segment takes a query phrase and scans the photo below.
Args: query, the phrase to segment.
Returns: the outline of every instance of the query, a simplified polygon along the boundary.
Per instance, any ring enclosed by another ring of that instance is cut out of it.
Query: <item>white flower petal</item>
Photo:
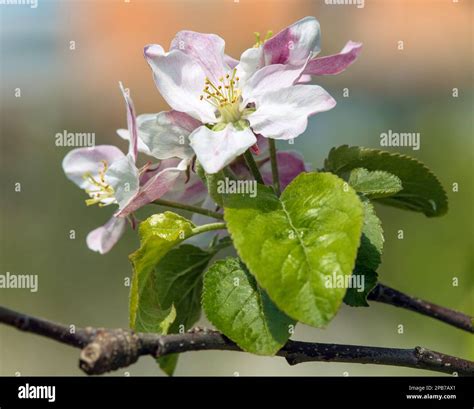
[[[113,217],[108,220],[106,224],[97,228],[89,233],[86,239],[87,245],[91,250],[104,254],[111,250],[113,246],[117,243],[125,231],[126,223],[126,219]]]
[[[249,102],[255,102],[256,97],[267,92],[272,92],[292,86],[299,78],[304,70],[307,62],[307,59],[303,64],[299,66],[276,64],[263,67],[253,74],[247,81],[243,87],[243,91],[244,106]]]
[[[107,183],[108,183],[113,187],[115,199],[116,199],[120,209],[135,195],[139,188],[139,172],[131,155],[128,155],[123,158],[112,163],[105,175]]]
[[[240,61],[236,67],[237,71],[237,77],[239,77],[239,85],[242,87],[245,83],[249,77],[250,77],[264,65],[263,60],[263,47],[250,48],[244,51],[241,56]]]
[[[101,161],[106,161],[109,167],[115,161],[125,158],[124,153],[116,147],[111,145],[100,145],[93,147],[88,147],[75,149],[69,152],[64,158],[62,164],[63,169],[67,177],[82,189],[90,187],[90,182],[84,179],[84,174],[89,174],[95,178],[103,168]]]
[[[256,104],[256,111],[247,117],[254,132],[261,134],[267,138],[280,139],[293,139],[305,131],[307,126],[308,117],[314,114],[332,109],[336,105],[336,101],[321,87],[314,85],[296,85],[288,88],[275,91],[271,91],[260,96]]]
[[[182,159],[189,159],[195,154],[189,144],[189,134],[203,124],[188,115],[177,111],[168,111],[157,114],[149,114],[141,115],[137,118],[139,139],[143,141],[151,155],[158,159],[166,159],[176,157]]]
[[[156,85],[161,94],[170,106],[175,110],[186,113],[199,120],[204,123],[215,122],[216,120],[214,109],[209,103],[199,100],[205,86],[206,75],[199,63],[189,56],[179,50],[175,50],[165,53],[162,47],[158,45],[150,45],[145,48],[145,56],[153,71]]]
[[[126,91],[121,82],[119,84],[121,91],[126,103],[128,129],[130,137],[129,142],[129,150],[128,152],[132,157],[135,162],[137,158],[138,146],[138,135],[136,119],[136,115],[134,105],[132,99]]]
[[[233,58],[233,57],[226,54],[225,56],[224,54],[224,61],[227,66],[231,69],[235,68],[239,63],[239,60]]]
[[[150,151],[147,145],[141,140],[140,136],[140,134],[138,138],[137,145],[138,151],[148,155],[150,155]],[[127,141],[131,140],[130,139],[130,132],[126,129],[119,129],[115,132],[117,132],[118,136]],[[137,121],[139,124],[139,120],[141,116],[146,116],[147,114],[143,115],[141,115],[137,117]],[[154,116],[157,114],[150,114]]]
[[[229,124],[221,131],[213,131],[208,128],[203,126],[195,130],[190,136],[191,145],[195,152],[200,163],[203,167],[206,173],[212,174],[217,172],[233,161],[236,157],[244,153],[250,147],[255,144],[256,138],[251,129],[247,128],[243,130],[236,130],[233,125]]]
[[[224,55],[225,42],[222,38],[214,34],[208,34],[189,31],[179,31],[176,35],[171,44],[170,50],[178,50],[190,56],[194,60],[199,63],[208,77],[215,83],[217,82],[220,77],[224,76],[229,69],[225,61],[225,53]]]

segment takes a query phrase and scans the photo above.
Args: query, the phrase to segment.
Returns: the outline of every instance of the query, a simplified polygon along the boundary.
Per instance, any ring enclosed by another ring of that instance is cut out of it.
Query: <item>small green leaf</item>
[[[281,310],[294,319],[318,327],[326,325],[334,316],[339,308],[347,289],[327,286],[327,279],[335,274],[344,278],[352,273],[360,240],[363,221],[363,208],[358,196],[350,186],[335,175],[327,173],[302,173],[289,184],[279,199],[270,188],[259,185],[257,195],[253,198],[248,195],[229,195],[224,198],[225,207],[224,218],[239,255],[262,287]]]
[[[348,183],[358,192],[371,199],[392,196],[402,190],[402,185],[400,179],[394,175],[384,171],[369,171],[363,168],[354,168],[350,173]]]
[[[173,375],[177,365],[178,357],[179,359],[179,354],[170,354],[156,359],[160,367],[168,376],[172,376]]]
[[[229,258],[217,261],[204,275],[203,307],[209,320],[224,334],[239,345],[245,351],[261,355],[274,355],[287,341],[291,333],[290,329],[294,326],[295,321],[288,317],[277,308],[262,289],[258,286],[254,278],[247,270],[243,263],[238,258]]]
[[[130,325],[132,329],[149,332],[160,332],[159,323],[170,313],[164,311],[171,307],[172,302],[167,306],[157,305],[155,301],[155,294],[149,281],[154,278],[151,274],[155,269],[158,263],[171,248],[192,235],[193,224],[185,218],[171,212],[152,215],[140,224],[139,231],[141,245],[139,249],[130,256],[134,271],[131,288],[130,299]]]
[[[370,171],[384,171],[397,176],[401,181],[403,189],[393,196],[377,199],[381,203],[405,209],[421,212],[430,217],[441,216],[447,212],[448,207],[446,194],[438,179],[424,164],[413,158],[403,155],[379,150],[343,145],[330,151],[329,155],[325,162],[325,169],[341,176],[345,176],[352,170],[356,168],[364,168]]]
[[[223,203],[222,193],[218,190],[219,182],[225,181],[226,176],[222,170],[214,174],[207,174],[202,167],[198,161],[196,165],[198,175],[206,186],[210,197],[211,197],[216,204],[222,207]]]
[[[362,307],[360,306],[368,307],[367,298],[368,294],[370,293],[377,283],[378,276],[376,272],[366,267],[360,265],[356,265],[353,274],[359,276],[357,280],[363,280],[364,284],[362,289],[352,288],[348,289],[344,298],[344,303],[351,306],[356,307]]]
[[[193,234],[194,225],[184,218],[173,213],[165,212],[164,214],[154,215],[140,224],[141,248],[130,256],[134,270],[130,299],[130,325],[136,331],[157,333],[161,334],[176,333],[181,329],[189,329],[199,318],[201,309],[200,302],[202,287],[202,274],[208,263],[215,253],[213,249],[206,251],[190,245],[182,245],[178,248],[170,249]],[[176,366],[178,354],[157,359],[160,366],[168,375],[172,374]]]

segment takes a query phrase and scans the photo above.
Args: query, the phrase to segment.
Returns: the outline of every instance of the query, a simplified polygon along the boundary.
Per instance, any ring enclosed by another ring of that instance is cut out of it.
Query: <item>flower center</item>
[[[221,122],[227,123],[231,123],[239,121],[241,117],[240,105],[241,97],[241,92],[237,87],[239,79],[236,75],[236,68],[231,72],[233,73],[220,78],[217,84],[215,84],[208,78],[206,78],[205,87],[201,96],[200,99],[206,101],[215,107],[220,113]]]
[[[85,192],[91,197],[85,201],[88,206],[92,205],[97,204],[101,207],[109,205],[115,202],[114,193],[114,188],[105,181],[105,175],[108,169],[108,165],[107,161],[103,160],[101,162],[103,166],[99,171],[98,177],[94,178],[90,173],[84,173],[83,178],[91,183],[92,187],[91,189],[85,189]]]

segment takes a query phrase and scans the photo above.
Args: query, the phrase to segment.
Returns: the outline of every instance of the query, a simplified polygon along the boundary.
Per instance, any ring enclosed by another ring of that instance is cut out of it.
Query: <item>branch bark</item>
[[[72,334],[67,326],[17,312],[0,306],[0,322],[24,331],[41,335],[72,346],[82,349],[80,356],[80,368],[89,375],[100,374],[131,365],[138,360],[140,356],[150,355],[156,358],[175,353],[206,350],[242,351],[236,344],[223,335],[216,331],[196,328],[184,334],[161,335],[135,332],[126,329],[78,328]],[[412,349],[384,348],[365,346],[313,343],[289,340],[276,355],[285,358],[290,365],[294,365],[305,362],[338,362],[400,366],[461,375],[474,376],[474,362],[419,347]]]
[[[474,333],[473,318],[465,314],[408,295],[382,284],[377,284],[375,288],[370,292],[367,298],[371,300],[410,310],[433,318],[469,332]]]

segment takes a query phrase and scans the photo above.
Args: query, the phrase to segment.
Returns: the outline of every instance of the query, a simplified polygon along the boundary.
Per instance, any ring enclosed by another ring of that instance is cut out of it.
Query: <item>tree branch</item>
[[[410,310],[434,318],[451,325],[469,332],[474,333],[473,318],[465,314],[410,296],[382,284],[378,284],[369,294],[367,299],[388,304]]]
[[[24,331],[44,336],[69,345],[82,349],[80,356],[80,368],[87,374],[100,374],[131,365],[138,360],[140,356],[150,355],[156,358],[175,353],[181,353],[190,351],[213,350],[242,351],[236,344],[220,333],[211,330],[195,329],[183,334],[176,334],[161,336],[156,334],[138,333],[125,329],[79,328],[72,334],[67,326],[23,314],[0,306],[0,322]],[[285,358],[290,365],[306,362],[338,362],[400,366],[461,375],[474,376],[474,362],[447,355],[420,347],[411,349],[386,348],[363,346],[301,342],[289,340],[277,354]]]

